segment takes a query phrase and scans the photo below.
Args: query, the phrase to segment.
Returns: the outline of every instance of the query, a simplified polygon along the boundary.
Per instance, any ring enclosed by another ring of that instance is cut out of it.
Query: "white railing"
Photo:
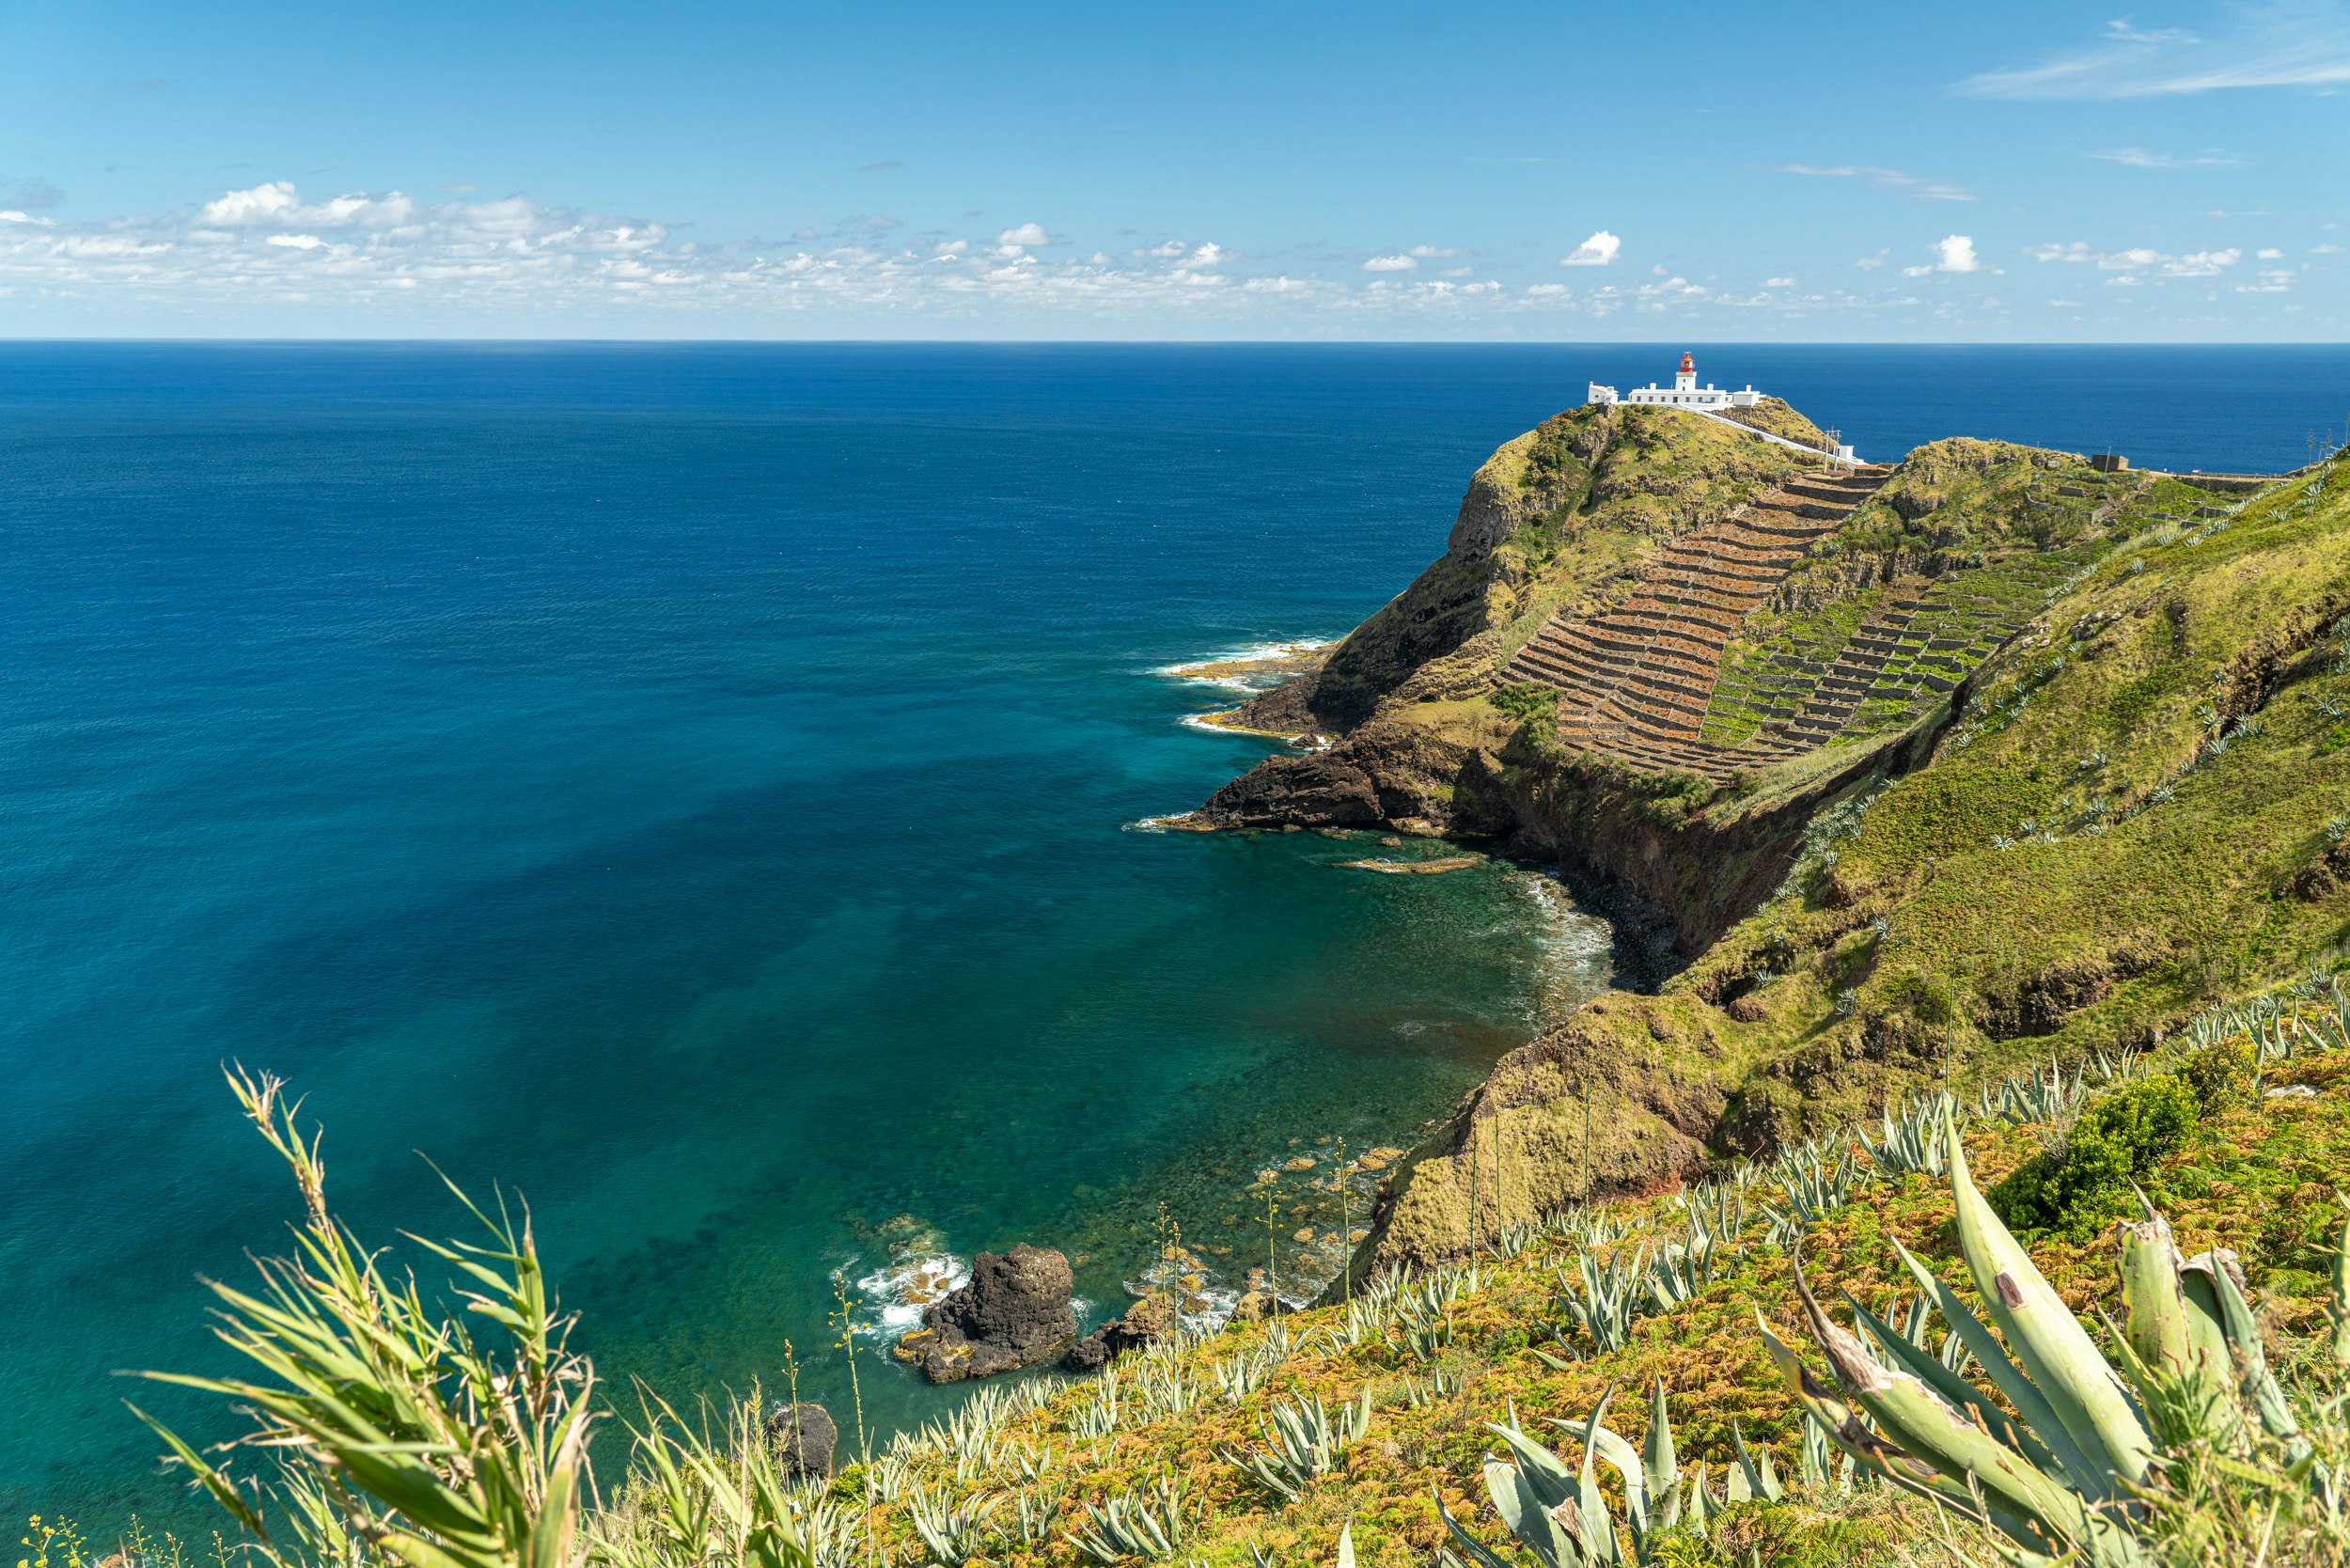
[[[1856,466],[1860,462],[1848,447],[1828,451],[1766,431],[1710,411],[1693,408],[1683,408],[1680,412],[1695,415],[1736,430],[1746,434],[1835,463]]]

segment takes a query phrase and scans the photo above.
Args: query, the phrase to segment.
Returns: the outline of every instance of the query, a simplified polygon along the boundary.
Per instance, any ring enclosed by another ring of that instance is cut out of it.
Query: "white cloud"
[[[2123,148],[2092,152],[2093,158],[2140,168],[2163,170],[2178,170],[2241,166],[2244,161],[2237,155],[2213,151],[2194,156],[2183,156],[2160,154],[2138,148]]]
[[[2236,264],[2242,258],[2242,250],[2235,248],[2220,250],[2193,252],[2165,261],[2162,268],[2166,276],[2216,276],[2221,269]]]
[[[1402,254],[1390,254],[1371,257],[1361,264],[1362,270],[1374,273],[1386,273],[1405,272],[1417,269],[1418,261],[1411,256]]]
[[[2234,291],[2240,293],[2289,293],[2295,275],[2290,270],[2263,270],[2256,273],[2256,283],[2235,286]]]
[[[1903,268],[1903,275],[1909,277],[1924,276],[1934,273],[1953,274],[1971,274],[1981,269],[1981,262],[1970,236],[1951,234],[1933,245],[1936,259],[1931,264]]]
[[[1578,288],[1465,274],[1443,259],[1389,252],[1386,269],[1365,274],[1361,256],[1284,274],[1209,240],[1169,241],[1115,254],[1034,250],[1019,239],[957,240],[845,227],[853,240],[803,238],[778,243],[680,237],[658,222],[543,204],[525,198],[415,198],[399,192],[312,195],[276,180],[156,215],[70,222],[8,208],[0,216],[0,294],[70,331],[198,322],[200,329],[526,334],[551,326],[563,335],[790,336],[870,332],[944,337],[1025,333],[1132,336],[1136,328],[1247,337],[1296,327],[1344,333],[1350,321],[1397,336],[1510,326],[1594,336],[1650,315],[1687,322],[1876,313],[1897,329],[1915,324],[1919,301],[1893,288],[1800,286],[1794,272],[1726,292],[1718,276],[1623,268],[1578,275]],[[2042,250],[2135,287],[2214,276],[2251,257],[2248,249],[2097,251],[2077,241]],[[1965,235],[1935,246],[1930,271],[1998,272]],[[1925,304],[1950,321],[1998,323],[1975,290],[1963,289]],[[1621,240],[1602,229],[1578,250],[1580,267],[1622,260]],[[2244,285],[2248,294],[2300,290],[2273,266]]]
[[[2151,272],[2161,277],[2192,277],[2216,275],[2221,269],[2239,263],[2243,254],[2239,248],[2212,249],[2173,255],[2140,245],[2100,254],[2082,242],[2030,247],[2026,253],[2042,261],[2093,264],[2099,271],[2136,274]],[[2262,252],[2264,258],[2273,259],[2270,252]],[[2133,275],[2131,287],[2138,280]]]
[[[1595,232],[1559,261],[1560,266],[1579,267],[1586,266],[1603,266],[1612,263],[1620,254],[1622,243],[1619,236],[1604,228]]]
[[[1886,265],[1889,255],[1889,247],[1886,247],[1873,255],[1857,259],[1854,264],[1857,270],[1873,271]]]
[[[995,237],[998,244],[1026,246],[1046,245],[1053,243],[1051,235],[1042,226],[1034,222],[1027,222],[1004,230]]]
[[[2256,259],[2266,260],[2273,260],[2281,259],[2284,254],[2281,249],[2270,247],[2264,247],[2256,251]]]
[[[1451,259],[1466,254],[1465,247],[1438,247],[1423,244],[1413,247],[1409,255],[1421,259]]]
[[[1823,178],[1861,180],[1876,187],[1901,190],[1918,198],[1966,202],[1979,199],[1974,194],[1953,184],[1888,167],[1853,165],[1825,165],[1789,164],[1753,165],[1765,171]]]
[[[2311,254],[2326,255],[2339,254],[2342,247],[2337,244],[2327,243],[2311,247]]]
[[[2268,86],[2326,86],[2350,82],[2350,30],[2336,5],[2305,3],[2238,8],[2230,14],[2233,26],[2226,35],[2206,38],[2184,29],[2141,30],[2123,21],[2111,22],[2096,41],[2037,65],[1982,73],[1959,84],[1959,91],[1976,96],[2011,99],[2116,100]]]
[[[205,205],[201,212],[205,221],[213,224],[237,226],[266,222],[300,205],[295,187],[290,181],[277,180],[244,191],[232,191]]]

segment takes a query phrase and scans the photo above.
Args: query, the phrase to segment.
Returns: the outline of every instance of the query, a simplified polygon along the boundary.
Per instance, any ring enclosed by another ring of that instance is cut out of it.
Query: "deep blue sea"
[[[1163,1204],[1228,1285],[1255,1245],[1237,1195],[1261,1165],[1410,1137],[1551,1012],[1606,981],[1605,933],[1541,878],[1503,865],[1443,877],[1376,877],[1333,868],[1367,848],[1309,835],[1200,839],[1131,825],[1192,805],[1267,748],[1181,722],[1230,697],[1164,674],[1177,661],[1347,630],[1438,553],[1466,478],[1495,445],[1579,399],[1587,379],[1632,385],[1667,373],[1683,343],[1638,348],[139,345],[0,344],[0,1056],[11,1124],[0,1158],[0,1510],[187,1516],[125,1394],[217,1435],[202,1406],[110,1375],[118,1368],[219,1369],[198,1277],[242,1278],[246,1249],[278,1249],[297,1201],[220,1086],[224,1061],[284,1074],[322,1124],[335,1205],[371,1238],[462,1224],[417,1150],[478,1193],[518,1192],[611,1389],[640,1373],[674,1399],[777,1376],[790,1340],[807,1393],[845,1407],[830,1281],[842,1277],[870,1352],[908,1265],[1027,1239],[1077,1254],[1080,1294],[1102,1314],[1151,1259]],[[2350,352],[2335,349],[1697,348],[1702,377],[1781,393],[1876,459],[1950,432],[2126,452],[2140,464],[2237,469],[2293,465],[2350,410]],[[869,1420],[887,1430],[955,1399],[874,1359],[862,1379]]]

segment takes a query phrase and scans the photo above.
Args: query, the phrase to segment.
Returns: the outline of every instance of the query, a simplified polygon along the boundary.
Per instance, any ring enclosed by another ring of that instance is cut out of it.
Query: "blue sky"
[[[2346,335],[2350,11],[2340,6],[1803,5],[1179,5],[290,4],[0,0],[0,335],[2028,340],[2324,340]]]

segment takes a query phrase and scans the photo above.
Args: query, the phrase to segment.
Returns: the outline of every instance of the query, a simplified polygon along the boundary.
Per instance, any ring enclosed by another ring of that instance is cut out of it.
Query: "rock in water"
[[[1070,1371],[1096,1372],[1119,1356],[1176,1333],[1182,1325],[1175,1302],[1164,1292],[1156,1292],[1136,1302],[1122,1319],[1112,1319],[1072,1346],[1063,1363]]]
[[[1071,1264],[1060,1251],[1035,1248],[1021,1243],[1003,1255],[981,1252],[975,1257],[970,1280],[924,1310],[924,1326],[903,1337],[895,1354],[918,1364],[931,1382],[947,1383],[1014,1370],[1043,1359],[1075,1336]]]
[[[770,1408],[766,1425],[780,1473],[787,1478],[830,1479],[838,1435],[836,1423],[821,1404],[778,1402]]]

